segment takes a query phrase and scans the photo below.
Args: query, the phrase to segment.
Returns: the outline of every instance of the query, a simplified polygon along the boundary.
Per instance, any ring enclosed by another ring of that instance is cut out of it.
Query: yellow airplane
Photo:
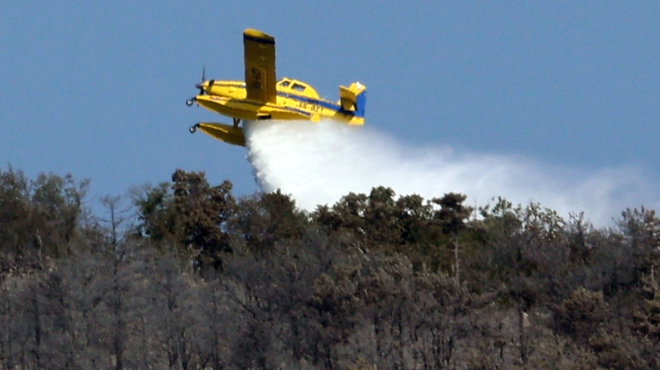
[[[298,80],[287,78],[276,81],[275,64],[275,39],[271,36],[255,29],[246,29],[243,35],[244,47],[245,81],[205,81],[204,71],[202,75],[202,82],[195,86],[200,90],[198,95],[186,101],[187,106],[192,106],[194,102],[212,111],[233,118],[233,125],[205,122],[199,122],[188,129],[192,134],[198,129],[215,138],[234,145],[245,146],[245,138],[241,121],[268,120],[310,120],[317,123],[321,118],[328,118],[344,122],[350,125],[363,125],[366,99],[366,87],[358,82],[353,83],[348,87],[340,86],[340,99],[336,103],[321,98],[310,85]]]

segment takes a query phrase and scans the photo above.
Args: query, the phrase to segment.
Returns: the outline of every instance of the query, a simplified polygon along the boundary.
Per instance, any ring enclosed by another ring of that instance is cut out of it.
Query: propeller
[[[205,66],[204,66],[202,71],[202,75],[201,82],[195,85],[199,90],[199,94],[197,95],[205,95],[206,93],[204,89],[205,77]],[[214,85],[215,81],[215,80],[211,79],[213,80],[208,81],[208,88],[210,88]]]
[[[199,95],[204,95],[205,93],[203,86],[203,84],[205,81],[205,65],[203,68],[201,81],[198,85],[197,83],[196,86],[200,90]]]

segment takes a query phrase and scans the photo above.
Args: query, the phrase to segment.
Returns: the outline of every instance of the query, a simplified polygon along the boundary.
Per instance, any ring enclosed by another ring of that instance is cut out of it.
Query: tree
[[[174,207],[173,195],[171,189],[171,184],[164,182],[155,187],[147,185],[140,189],[132,189],[132,200],[133,204],[137,209],[137,217],[138,223],[135,230],[137,235],[147,237],[153,241],[165,243],[171,243],[175,242],[177,233],[177,216]]]
[[[202,271],[206,269],[222,269],[223,254],[231,252],[230,238],[226,231],[227,223],[235,208],[235,200],[231,193],[232,185],[228,180],[217,186],[210,186],[203,172],[188,172],[178,169],[172,176],[171,193],[166,184],[162,184],[155,188],[147,187],[141,191],[134,191],[133,202],[138,208],[138,224],[136,230],[137,235],[146,236],[157,243],[168,245],[184,258],[193,260],[196,267]]]
[[[617,222],[620,226],[632,252],[634,273],[635,282],[639,282],[644,274],[650,274],[652,269],[658,270],[658,261],[660,258],[660,219],[656,218],[655,211],[642,207],[639,209],[628,209],[622,213],[622,218]]]
[[[580,343],[586,344],[590,336],[596,332],[601,324],[606,320],[608,312],[607,307],[602,292],[595,292],[589,291],[583,288],[579,288],[554,308],[554,318],[557,331],[569,336]]]
[[[463,203],[467,198],[465,195],[456,193],[449,193],[441,198],[434,198],[431,202],[440,206],[440,210],[435,212],[434,219],[440,223],[444,234],[450,236],[453,245],[454,259],[454,276],[457,283],[460,283],[460,268],[459,233],[466,228],[465,223],[472,211],[472,208],[464,206]]]
[[[401,235],[402,231],[398,217],[400,213],[394,198],[395,192],[390,188],[379,186],[381,187],[373,187],[367,199],[366,206],[364,210],[364,228],[368,246],[376,248],[384,248],[388,249],[401,243]]]
[[[235,237],[234,244],[255,253],[271,251],[279,244],[284,244],[291,240],[301,239],[308,224],[306,215],[296,208],[295,202],[290,196],[283,194],[278,190],[271,193],[262,193],[256,196],[248,197],[239,200],[232,214],[227,223],[227,231]]]
[[[71,175],[67,175],[63,178],[52,174],[40,174],[36,181],[28,180],[21,171],[17,171],[10,167],[6,172],[0,171],[0,275],[23,270],[41,269],[45,258],[58,258],[72,254],[70,248],[78,229],[83,211],[83,200],[89,184],[88,179],[76,183]]]
[[[199,251],[194,260],[202,267],[211,267],[218,269],[222,267],[222,254],[231,251],[229,238],[222,228],[228,219],[235,204],[235,200],[231,194],[232,183],[226,181],[219,186],[211,187],[206,180],[203,172],[197,173],[178,170],[172,176],[175,209],[179,219],[181,230],[180,241],[188,249]]]

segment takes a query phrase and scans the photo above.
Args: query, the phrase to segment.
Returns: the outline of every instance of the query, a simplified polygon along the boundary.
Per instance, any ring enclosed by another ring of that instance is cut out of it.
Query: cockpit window
[[[292,88],[293,89],[299,92],[303,92],[305,90],[305,86],[301,85],[296,83],[296,84],[293,85]]]
[[[290,82],[286,80],[280,82],[280,86],[284,87],[288,87],[290,84]]]

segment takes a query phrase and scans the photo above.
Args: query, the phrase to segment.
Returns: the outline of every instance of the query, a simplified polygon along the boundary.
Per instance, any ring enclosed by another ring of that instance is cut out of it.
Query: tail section
[[[353,82],[348,88],[340,85],[340,103],[343,110],[351,112],[357,117],[364,118],[366,101],[366,87],[358,82]]]

